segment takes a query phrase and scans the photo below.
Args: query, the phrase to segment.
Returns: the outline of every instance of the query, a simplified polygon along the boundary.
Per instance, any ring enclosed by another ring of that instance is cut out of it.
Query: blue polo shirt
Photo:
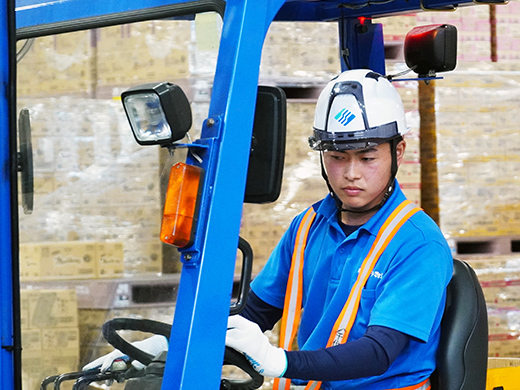
[[[358,389],[371,390],[394,389],[417,384],[429,377],[435,368],[435,358],[440,336],[440,323],[444,309],[446,289],[452,275],[453,262],[450,250],[440,230],[427,214],[421,211],[412,216],[401,228],[378,260],[365,286],[356,319],[347,342],[361,338],[369,325],[385,326],[409,335],[411,340],[387,371],[381,376],[322,383],[322,389]],[[316,217],[309,232],[304,258],[303,281],[303,309],[298,336],[298,345],[301,350],[315,350],[326,346],[332,328],[348,297],[362,263],[369,251],[380,228],[391,213],[406,198],[397,184],[395,190],[380,210],[366,223],[347,237],[338,223],[338,212],[333,198],[329,196],[312,206],[316,212]],[[304,213],[294,219],[263,269],[250,286],[256,295],[265,302],[279,308],[283,307],[292,254],[297,230]]]

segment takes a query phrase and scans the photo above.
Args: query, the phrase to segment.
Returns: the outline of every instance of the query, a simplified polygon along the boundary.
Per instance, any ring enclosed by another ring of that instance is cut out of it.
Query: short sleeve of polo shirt
[[[439,321],[442,315],[446,289],[452,274],[452,258],[446,247],[441,242],[424,239],[422,243],[404,244],[399,249],[398,254],[385,273],[383,281],[377,288],[377,297],[370,315],[369,325],[376,325],[388,327],[402,332],[422,341],[427,342],[434,324]]]

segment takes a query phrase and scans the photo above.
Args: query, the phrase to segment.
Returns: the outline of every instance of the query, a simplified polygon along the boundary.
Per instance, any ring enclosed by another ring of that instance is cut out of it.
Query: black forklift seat
[[[488,353],[488,331],[487,310],[481,286],[473,269],[466,262],[454,259],[454,270],[453,277],[448,287],[446,307],[441,326],[441,340],[437,362],[437,370],[432,376],[432,390],[486,390],[486,380]]]

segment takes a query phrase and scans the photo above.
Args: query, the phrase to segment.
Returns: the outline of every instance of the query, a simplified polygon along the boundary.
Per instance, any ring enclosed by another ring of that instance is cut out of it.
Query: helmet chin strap
[[[323,154],[324,153],[320,152],[321,173],[326,183],[330,193],[334,200],[335,200],[336,206],[340,212],[345,212],[361,214],[368,213],[380,209],[388,199],[394,190],[394,183],[398,168],[397,163],[397,158],[396,147],[400,140],[398,139],[393,139],[389,141],[391,152],[391,156],[392,160],[391,165],[391,176],[389,182],[384,191],[385,191],[382,199],[380,203],[366,210],[362,209],[352,209],[344,208],[343,204],[337,195],[333,190],[329,182],[328,177],[325,170],[323,160]]]
[[[352,209],[344,208],[338,198],[336,202],[339,211],[344,212],[363,214],[371,212],[380,209],[384,204],[393,192],[394,188],[393,184],[394,178],[392,177],[389,182],[386,188],[382,199],[380,203],[366,210],[362,209]],[[336,199],[337,197],[334,193],[333,197]],[[338,205],[341,204],[341,206]]]

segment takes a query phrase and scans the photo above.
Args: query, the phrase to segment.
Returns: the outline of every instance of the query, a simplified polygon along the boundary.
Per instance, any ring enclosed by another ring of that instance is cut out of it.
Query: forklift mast
[[[450,0],[397,0],[386,2],[359,0],[264,0],[205,0],[197,1],[167,0],[64,0],[58,1],[8,0],[0,5],[0,76],[3,93],[0,98],[0,156],[2,171],[0,182],[0,283],[2,287],[0,321],[2,346],[0,354],[0,387],[4,390],[20,389],[18,383],[20,360],[19,320],[13,307],[19,304],[18,293],[17,159],[15,113],[15,70],[14,47],[16,40],[175,16],[178,10],[213,10],[223,15],[223,25],[208,117],[202,125],[198,154],[203,162],[197,162],[189,155],[186,162],[201,165],[205,173],[194,244],[180,251],[183,264],[163,384],[163,389],[215,389],[219,387],[225,335],[244,197],[262,50],[265,38],[272,21],[328,21],[338,23],[339,44],[338,55],[342,54],[341,69],[370,68],[385,75],[384,48],[382,25],[372,22],[372,18],[428,10],[449,10],[457,5],[472,4],[471,0],[454,1]]]

